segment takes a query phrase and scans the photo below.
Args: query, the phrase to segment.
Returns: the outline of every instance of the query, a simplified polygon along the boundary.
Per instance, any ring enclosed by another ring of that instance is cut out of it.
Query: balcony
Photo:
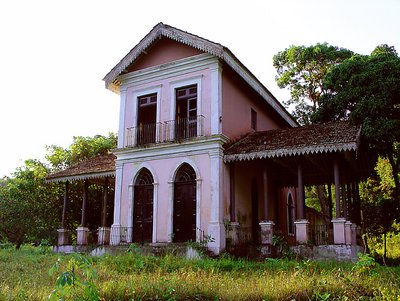
[[[149,145],[155,143],[176,142],[193,138],[204,136],[204,116],[200,115],[196,116],[169,121],[151,124],[145,124],[138,127],[131,127],[126,129],[125,143],[125,147],[132,147]]]

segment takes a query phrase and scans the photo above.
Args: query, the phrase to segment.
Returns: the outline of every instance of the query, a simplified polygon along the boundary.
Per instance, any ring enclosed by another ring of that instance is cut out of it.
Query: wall
[[[166,242],[170,240],[170,230],[172,226],[172,214],[173,186],[174,176],[179,167],[185,162],[189,163],[197,173],[200,187],[200,202],[199,206],[200,222],[199,228],[203,230],[207,229],[209,218],[210,220],[210,202],[206,202],[210,199],[210,182],[206,180],[210,177],[210,162],[207,154],[200,154],[196,155],[190,155],[178,157],[170,157],[140,160],[139,162],[125,163],[123,167],[122,195],[121,212],[121,225],[126,227],[129,223],[128,219],[132,218],[132,194],[130,186],[134,181],[141,168],[146,168],[150,170],[156,183],[158,191],[158,195],[154,201],[157,202],[156,211],[157,215],[155,219],[157,224],[156,229],[156,242]]]
[[[232,70],[224,64],[222,74],[222,133],[232,139],[237,138],[251,131],[251,109],[253,108],[257,113],[257,130],[260,131],[283,127],[287,126],[285,122],[280,118],[279,118],[275,112],[258,93],[251,88]]]
[[[167,63],[177,60],[197,55],[203,53],[203,52],[194,48],[164,37],[162,37],[150,46],[134,63],[134,64],[127,68],[127,72],[137,71],[142,69]]]

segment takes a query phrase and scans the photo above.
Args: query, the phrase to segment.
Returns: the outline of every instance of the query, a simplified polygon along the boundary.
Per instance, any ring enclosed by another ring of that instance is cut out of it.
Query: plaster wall
[[[263,98],[251,88],[234,72],[228,67],[228,66],[224,66],[222,74],[222,133],[233,140],[251,131],[251,109],[257,112],[257,131],[262,131],[287,126],[284,121],[276,117],[273,109],[268,106]]]
[[[167,242],[171,240],[170,234],[170,230],[172,226],[173,194],[173,183],[175,175],[180,166],[185,162],[192,166],[196,172],[198,180],[197,184],[200,189],[200,202],[198,202],[199,210],[199,219],[200,223],[199,228],[206,231],[210,218],[211,201],[209,202],[211,193],[210,182],[210,160],[208,154],[197,154],[171,158],[138,160],[137,162],[128,162],[123,164],[122,196],[121,209],[121,224],[123,227],[129,225],[129,219],[132,219],[132,214],[133,210],[131,196],[132,198],[132,186],[138,174],[143,167],[149,169],[157,186],[157,195],[154,201],[156,204],[156,215],[153,219],[153,224],[156,220],[156,232],[155,242]]]
[[[210,97],[211,91],[211,85],[210,68],[203,68],[205,69],[185,73],[180,75],[165,77],[154,81],[148,82],[131,84],[129,83],[126,84],[124,129],[137,126],[137,122],[135,122],[135,112],[137,112],[137,99],[139,96],[153,93],[157,93],[159,98],[157,105],[159,105],[157,122],[167,122],[175,119],[174,103],[175,101],[174,93],[175,87],[181,87],[189,85],[193,83],[199,83],[198,88],[198,95],[200,103],[197,107],[197,115],[204,115],[203,132],[205,136],[210,135],[211,131],[211,119],[210,121],[211,111]]]
[[[146,68],[163,64],[173,61],[203,53],[202,51],[167,38],[163,37],[148,48],[127,70],[129,72],[140,70]]]

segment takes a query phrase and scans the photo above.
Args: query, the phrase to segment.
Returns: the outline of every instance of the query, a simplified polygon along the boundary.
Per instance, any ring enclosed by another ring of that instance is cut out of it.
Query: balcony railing
[[[139,146],[157,143],[179,141],[197,137],[204,136],[204,116],[200,115],[186,118],[179,118],[176,120],[168,121],[161,123],[147,124],[136,127],[131,127],[126,129],[125,146],[130,147]]]

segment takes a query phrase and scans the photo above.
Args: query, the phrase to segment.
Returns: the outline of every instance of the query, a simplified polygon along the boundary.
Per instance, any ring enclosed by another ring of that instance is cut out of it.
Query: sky
[[[70,146],[74,136],[106,135],[118,130],[119,96],[104,87],[103,78],[159,21],[200,36],[228,47],[245,66],[281,101],[289,100],[289,91],[280,89],[275,82],[276,71],[271,63],[273,55],[292,45],[311,45],[324,42],[349,49],[357,53],[368,54],[379,44],[387,44],[396,48],[400,53],[400,0],[249,0],[245,1],[229,0],[204,0],[199,2],[178,0],[150,0],[146,1],[108,0],[15,0],[0,2],[0,147],[0,177],[11,174],[28,159],[44,160],[47,145]]]

